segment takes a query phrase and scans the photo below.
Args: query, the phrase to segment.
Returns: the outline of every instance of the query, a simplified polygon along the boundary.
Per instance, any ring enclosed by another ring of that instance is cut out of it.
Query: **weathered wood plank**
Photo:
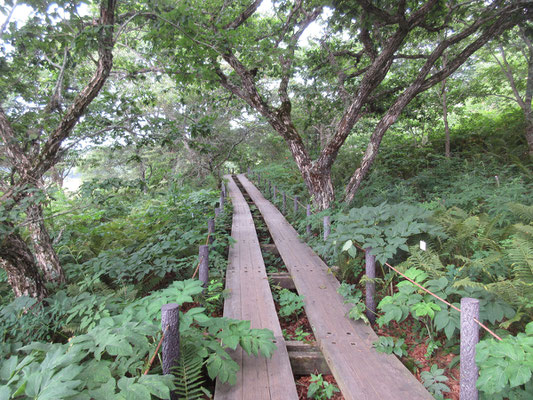
[[[249,320],[252,328],[267,328],[272,330],[278,347],[271,358],[249,356],[239,348],[231,356],[240,366],[236,384],[232,386],[217,382],[215,392],[215,400],[250,400],[254,399],[277,400],[294,400],[298,398],[288,355],[275,309],[257,236],[251,213],[245,200],[232,178],[228,176],[228,189],[234,208],[232,236],[236,241],[230,249],[228,259],[229,263],[226,274],[226,289],[230,292],[224,303],[224,316],[237,319]]]
[[[395,356],[378,353],[371,344],[377,340],[377,336],[370,327],[359,321],[352,321],[346,317],[349,307],[336,292],[339,283],[322,260],[313,251],[309,246],[301,241],[297,233],[278,210],[268,201],[261,194],[242,174],[237,177],[261,213],[279,252],[292,277],[299,294],[304,296],[305,310],[318,344],[346,400],[357,399],[379,400],[414,399],[429,399],[433,398]]]

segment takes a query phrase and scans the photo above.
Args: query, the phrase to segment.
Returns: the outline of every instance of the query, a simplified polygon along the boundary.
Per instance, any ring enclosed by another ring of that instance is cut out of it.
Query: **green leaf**
[[[164,399],[170,397],[170,388],[172,387],[172,383],[173,377],[169,376],[142,375],[139,379],[138,383],[143,385],[154,395],[160,398]]]
[[[348,251],[352,246],[353,248],[353,244],[352,240],[347,240],[342,247],[341,251],[343,252]]]
[[[101,400],[114,399],[115,397],[116,383],[114,378],[111,378],[101,386],[97,388],[88,390],[89,395],[96,400]]]
[[[135,378],[130,378],[122,377],[118,382],[118,386],[120,390],[120,394],[124,395],[127,399],[136,400],[151,400],[151,395],[149,389],[139,383],[135,383]]]
[[[531,322],[527,324],[525,330],[526,334],[530,336],[533,336],[533,322]]]
[[[0,386],[0,400],[9,400],[11,396],[11,390],[6,386]]]
[[[16,370],[17,365],[18,361],[18,357],[17,356],[13,356],[8,359],[2,362],[0,366],[0,380],[8,381],[14,373]]]
[[[531,379],[532,373],[530,367],[522,365],[518,365],[513,369],[513,373],[509,377],[510,387],[514,387],[525,384]]]

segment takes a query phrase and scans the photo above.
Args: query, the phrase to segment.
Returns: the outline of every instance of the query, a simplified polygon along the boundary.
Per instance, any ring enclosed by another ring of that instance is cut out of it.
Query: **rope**
[[[385,265],[394,271],[413,284],[432,296],[436,298],[461,314],[461,309],[455,306],[429,290],[425,288],[421,285],[408,277],[397,269],[391,265],[385,261]],[[478,320],[479,319],[474,318],[474,320],[477,324],[483,328],[494,337],[500,341],[503,339],[495,333],[490,329]],[[365,252],[367,251],[359,245],[355,244],[358,248]]]
[[[432,296],[444,303],[448,306],[460,313],[461,313],[461,309],[455,306],[449,302],[437,295],[432,292],[408,277],[397,269],[385,261],[385,265],[394,271],[413,284]],[[474,320],[480,327],[484,329],[495,338],[500,341],[503,339],[476,318],[473,318]],[[366,250],[356,243],[353,244],[361,250],[366,253]],[[303,208],[305,206],[297,201],[300,205],[301,204]],[[313,211],[312,212],[313,214],[317,214]]]
[[[153,355],[148,364],[143,374],[146,375],[147,375],[157,355],[162,344],[163,340],[165,336],[166,331],[168,330],[169,326],[167,325],[166,329],[165,329]]]

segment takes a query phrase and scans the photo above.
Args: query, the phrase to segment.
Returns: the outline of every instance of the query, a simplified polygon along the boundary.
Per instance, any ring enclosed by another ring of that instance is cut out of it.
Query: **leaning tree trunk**
[[[34,250],[35,257],[39,268],[43,271],[44,278],[47,282],[62,283],[66,281],[64,272],[60,264],[58,256],[53,247],[52,241],[46,228],[44,223],[42,207],[39,203],[35,203],[27,208],[27,221]]]
[[[528,149],[528,153],[530,157],[533,157],[533,114],[530,109],[530,112],[525,114],[526,122],[526,130],[525,135],[527,143]]]
[[[345,190],[344,202],[350,203],[367,175],[372,165],[378,154],[379,148],[384,135],[390,127],[395,123],[402,111],[417,94],[421,84],[422,79],[419,78],[416,83],[412,85],[404,91],[377,124],[371,137],[368,145],[359,167],[352,176]]]
[[[448,120],[448,116],[447,93],[447,85],[446,87],[447,80],[445,79],[442,84],[442,111],[445,130],[445,158],[451,158],[450,141],[450,132]]]
[[[42,299],[47,296],[47,292],[31,251],[24,240],[17,233],[11,233],[3,237],[0,247],[0,267],[6,270],[9,283],[16,297],[24,296],[28,296]]]

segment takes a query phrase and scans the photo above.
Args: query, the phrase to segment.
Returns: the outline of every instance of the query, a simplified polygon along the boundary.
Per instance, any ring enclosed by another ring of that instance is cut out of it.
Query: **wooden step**
[[[272,281],[274,284],[286,289],[292,290],[296,289],[296,288],[292,279],[291,275],[289,273],[285,273],[281,272],[283,273],[272,273],[268,274],[268,276]]]
[[[324,374],[323,375],[331,374],[329,367],[322,353],[316,343],[307,343],[299,341],[286,341],[286,346],[294,375]]]

